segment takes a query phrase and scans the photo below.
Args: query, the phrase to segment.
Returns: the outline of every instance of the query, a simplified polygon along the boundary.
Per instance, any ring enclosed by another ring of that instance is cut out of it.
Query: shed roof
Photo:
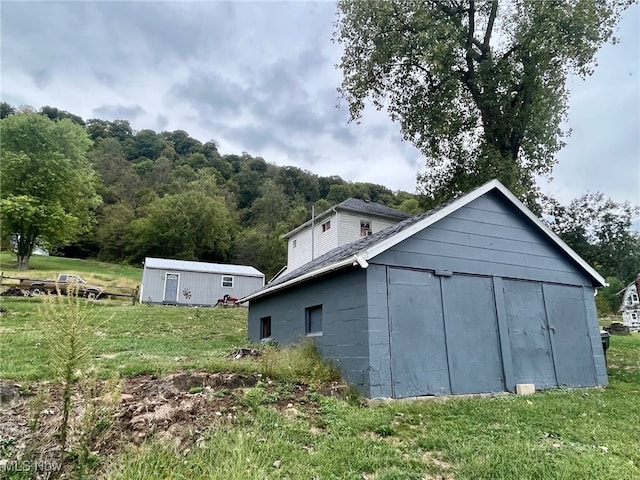
[[[461,196],[424,213],[417,215],[360,240],[334,249],[308,263],[268,284],[256,292],[242,299],[243,302],[258,298],[317,276],[351,265],[358,265],[363,268],[368,268],[367,260],[371,259],[441,219],[445,217],[492,190],[497,190],[538,228],[545,235],[562,250],[587,274],[600,286],[606,286],[606,280],[600,275],[575,252],[554,233],[502,184],[497,180],[492,180]]]
[[[403,220],[412,216],[406,213],[378,203],[354,198],[350,198],[328,209],[317,215],[314,220],[318,223],[331,214],[334,210],[339,211],[339,210],[362,214],[395,219]],[[311,225],[312,220],[309,220],[284,235],[283,238],[287,239],[302,230]]]
[[[247,276],[264,278],[264,274],[251,266],[224,264],[208,263],[204,262],[167,259],[147,257],[144,263],[145,268],[196,272],[205,273],[215,273],[233,275]]]

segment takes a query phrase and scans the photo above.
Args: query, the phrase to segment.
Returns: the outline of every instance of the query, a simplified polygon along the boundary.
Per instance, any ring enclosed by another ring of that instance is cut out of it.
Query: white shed
[[[140,296],[140,301],[144,303],[180,305],[197,305],[201,306],[214,305],[226,295],[237,298],[242,298],[263,287],[265,278],[263,273],[251,266],[199,262],[146,257],[145,261]]]

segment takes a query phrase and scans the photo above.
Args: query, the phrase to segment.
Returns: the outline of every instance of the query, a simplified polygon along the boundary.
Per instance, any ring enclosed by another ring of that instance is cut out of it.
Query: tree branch
[[[463,14],[462,2],[456,3],[454,8],[450,7],[444,2],[440,0],[436,0],[433,5],[438,8],[446,15],[452,19],[458,18],[462,12]]]
[[[475,25],[475,0],[470,0],[469,4],[468,15],[468,29],[466,43],[465,47],[466,53],[466,58],[467,68],[471,79],[475,73],[473,61],[473,49],[472,51],[474,37]]]
[[[490,41],[494,25],[495,20],[497,15],[498,4],[498,0],[493,0],[491,7],[490,15],[488,21],[487,28],[485,32],[483,43],[481,48],[483,53],[483,57],[487,58],[486,57],[489,51]]]

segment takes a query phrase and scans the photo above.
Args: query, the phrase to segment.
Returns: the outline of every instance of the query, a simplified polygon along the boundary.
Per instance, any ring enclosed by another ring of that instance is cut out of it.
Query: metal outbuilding
[[[146,257],[145,261],[140,296],[140,301],[144,303],[180,305],[197,305],[202,306],[215,305],[217,301],[227,295],[237,298],[249,295],[264,286],[264,274],[251,266],[199,262]]]
[[[512,391],[518,386],[535,385],[536,389],[606,385],[608,380],[594,297],[595,288],[606,285],[604,279],[545,225],[501,183],[494,180],[456,199],[350,244],[335,249],[266,285],[263,289],[242,299],[249,302],[248,335],[252,341],[272,340],[284,345],[308,338],[315,342],[322,356],[338,366],[346,379],[366,397],[406,397]]]

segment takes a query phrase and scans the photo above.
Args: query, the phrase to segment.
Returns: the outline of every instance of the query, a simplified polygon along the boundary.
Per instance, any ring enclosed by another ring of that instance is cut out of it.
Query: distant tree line
[[[20,111],[3,102],[0,107],[3,131],[7,133],[20,128],[44,131],[63,124],[74,132],[83,131],[85,136],[78,146],[94,174],[73,180],[63,180],[67,186],[78,190],[78,201],[92,217],[73,230],[73,238],[61,235],[47,235],[39,229],[39,242],[34,238],[30,248],[39,243],[48,248],[52,254],[84,258],[93,257],[107,261],[139,264],[147,256],[253,265],[270,277],[286,264],[286,245],[280,236],[309,219],[312,205],[321,211],[350,197],[371,200],[411,213],[423,211],[426,207],[418,196],[371,183],[349,182],[337,176],[319,176],[296,167],[280,167],[245,152],[239,154],[221,154],[214,140],[203,143],[181,130],[171,132],[135,131],[127,120],[108,121],[95,118],[85,120],[73,114],[47,105],[36,112],[25,109]],[[3,137],[3,171],[9,144],[13,152],[31,150],[32,162],[47,163],[60,174],[77,170],[73,165],[57,165],[29,145],[14,145],[8,137],[22,138],[17,133]],[[33,173],[27,176],[36,191],[41,183],[53,183]],[[8,200],[3,216],[9,215],[10,186],[4,181],[2,199]],[[42,212],[46,215],[54,201],[43,199]],[[10,199],[15,209],[26,200],[15,195]],[[60,223],[51,227],[59,232],[72,233]],[[95,193],[81,192],[90,182]],[[25,161],[16,158],[15,166],[26,165]],[[94,195],[102,202],[85,202]],[[73,195],[67,192],[59,197],[70,199]],[[53,180],[53,172],[42,172]],[[2,245],[7,245],[6,234]]]
[[[203,143],[181,130],[171,132],[135,131],[127,120],[84,119],[71,113],[47,106],[37,111],[15,108],[3,102],[0,107],[2,161],[2,244],[5,248],[15,236],[32,241],[24,250],[41,244],[57,255],[139,264],[147,256],[253,265],[270,277],[286,264],[286,246],[281,236],[310,218],[312,205],[320,212],[350,197],[370,200],[410,213],[420,213],[434,206],[433,198],[390,189],[378,184],[345,181],[338,176],[320,176],[293,166],[278,166],[244,152],[240,154],[221,154],[214,140]],[[588,194],[565,206],[548,197],[539,207],[552,229],[603,275],[623,284],[632,280],[640,271],[640,237],[630,229],[632,217],[638,213],[637,208],[627,203],[618,204],[600,194]],[[22,250],[27,262],[32,251]],[[31,229],[25,228],[25,219],[31,219]]]

